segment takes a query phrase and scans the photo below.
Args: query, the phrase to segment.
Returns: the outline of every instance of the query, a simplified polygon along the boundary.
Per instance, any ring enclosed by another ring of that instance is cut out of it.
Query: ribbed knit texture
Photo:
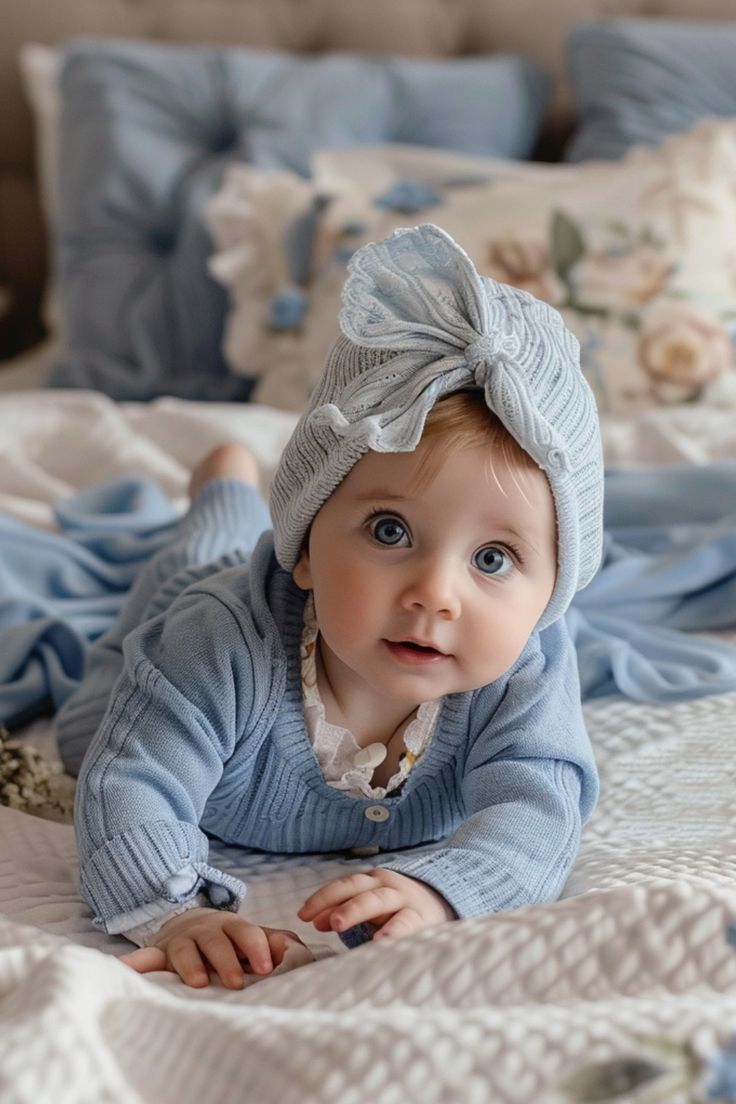
[[[283,454],[271,487],[271,506],[276,554],[283,567],[292,569],[315,513],[366,451],[403,452],[417,448],[428,412],[442,396],[471,386],[482,389],[489,407],[546,474],[554,496],[558,529],[558,571],[555,588],[538,626],[542,629],[564,614],[576,590],[588,583],[599,566],[602,541],[603,468],[599,428],[594,399],[580,369],[578,343],[556,310],[523,291],[479,276],[466,253],[439,227],[428,225],[397,231],[389,238],[360,248],[350,262],[339,321],[342,333],[329,356],[322,379]]]
[[[82,891],[102,926],[116,931],[119,918],[148,903],[176,903],[204,889],[217,906],[236,908],[245,893],[242,884],[207,864],[207,834],[234,844],[276,852],[331,852],[375,843],[386,853],[432,841],[446,841],[429,854],[389,854],[382,865],[419,877],[442,892],[462,917],[553,898],[559,893],[577,848],[581,823],[594,807],[597,789],[595,768],[580,709],[575,656],[562,621],[533,636],[512,672],[489,687],[446,698],[433,740],[399,794],[381,801],[351,797],[329,786],[322,777],[305,729],[300,680],[300,643],[305,595],[275,561],[271,534],[263,534],[246,568],[242,563],[202,579],[182,593],[167,588],[169,607],[126,637],[121,675],[109,710],[84,761],[79,780],[76,815]],[[192,868],[197,875],[185,889],[172,876]],[[379,805],[389,812],[386,821],[371,820],[365,810]]]

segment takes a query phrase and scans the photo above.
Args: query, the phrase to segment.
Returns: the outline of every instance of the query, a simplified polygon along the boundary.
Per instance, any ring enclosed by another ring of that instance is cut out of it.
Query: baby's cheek
[[[519,658],[527,643],[535,622],[521,616],[498,616],[494,621],[492,627],[486,622],[476,640],[476,649],[468,654],[478,657],[479,686],[491,682],[505,674]],[[483,679],[484,669],[487,677]]]
[[[336,596],[340,595],[341,603],[348,617],[354,619],[358,609],[362,613],[369,611],[381,598],[379,583],[374,580],[370,572],[353,570],[349,567],[336,568],[332,574],[330,588]]]
[[[363,585],[352,588],[346,595],[345,599],[341,604],[338,616],[342,630],[350,636],[356,637],[365,632],[369,632],[376,621],[377,601],[376,593]]]
[[[379,599],[376,588],[369,579],[343,569],[336,568],[331,574],[329,587],[326,587],[322,595],[322,601],[318,603],[318,620],[322,631],[329,636],[330,632],[345,637],[355,638],[369,627],[375,617],[375,613]]]

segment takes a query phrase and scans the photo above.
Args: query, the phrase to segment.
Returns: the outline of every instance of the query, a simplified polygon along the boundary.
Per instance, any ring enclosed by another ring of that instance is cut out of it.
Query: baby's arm
[[[167,612],[128,636],[124,649],[124,668],[108,711],[84,761],[78,785],[75,824],[79,848],[81,889],[96,915],[96,923],[110,933],[129,930],[158,910],[159,916],[204,890],[215,907],[237,910],[245,891],[240,881],[207,865],[208,840],[199,826],[206,802],[217,784],[237,742],[262,707],[238,621],[220,598],[193,588],[178,598]]]
[[[389,889],[377,891],[366,879],[382,879],[394,873],[432,893],[453,916],[467,917],[554,899],[559,895],[578,850],[581,824],[593,808],[597,793],[597,774],[582,715],[575,653],[562,621],[531,642],[508,681],[501,703],[490,707],[492,696],[483,691],[477,693],[471,720],[470,746],[462,786],[467,818],[446,842],[432,851],[396,853],[378,870],[329,883],[304,904],[301,917],[342,932],[341,920],[367,924],[342,938],[351,943],[400,934],[397,911],[389,912]],[[427,899],[405,934],[439,921]],[[407,888],[403,896],[410,900],[413,891]]]
[[[563,619],[533,638],[509,677],[501,703],[489,710],[490,694],[478,691],[471,716],[470,748],[461,787],[467,818],[443,845],[426,853],[399,853],[384,866],[426,883],[444,896],[460,918],[507,910],[555,899],[561,892],[578,851],[582,824],[594,808],[598,790],[597,772],[582,713],[576,656]]]

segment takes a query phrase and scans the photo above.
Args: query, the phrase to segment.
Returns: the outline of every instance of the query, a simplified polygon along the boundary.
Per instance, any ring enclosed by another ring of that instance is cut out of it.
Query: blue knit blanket
[[[577,649],[584,698],[618,693],[637,700],[668,702],[736,689],[736,647],[696,634],[736,627],[736,462],[700,466],[612,470],[606,473],[605,504],[606,541],[603,565],[593,582],[577,596],[567,616]],[[76,687],[83,673],[87,646],[111,626],[139,569],[167,540],[178,516],[157,485],[146,479],[121,479],[77,493],[54,508],[58,534],[42,531],[0,514],[0,722],[13,727],[59,707]]]

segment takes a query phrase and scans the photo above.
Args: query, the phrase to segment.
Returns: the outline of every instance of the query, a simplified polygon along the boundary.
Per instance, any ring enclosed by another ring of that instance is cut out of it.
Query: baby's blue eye
[[[499,573],[506,567],[508,560],[506,553],[500,548],[493,546],[487,546],[474,553],[472,561],[475,567],[484,573],[490,575]]]
[[[389,546],[394,546],[398,545],[404,541],[406,537],[406,530],[404,526],[398,519],[391,517],[384,517],[375,521],[371,528],[372,535],[379,543]]]

